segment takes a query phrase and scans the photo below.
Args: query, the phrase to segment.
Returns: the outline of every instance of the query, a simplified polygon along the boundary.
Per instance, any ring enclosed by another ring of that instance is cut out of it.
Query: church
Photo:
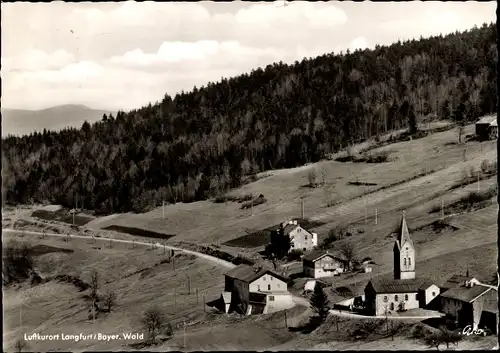
[[[439,287],[426,278],[416,278],[416,250],[413,242],[410,236],[405,217],[405,212],[403,211],[401,220],[396,239],[393,248],[394,260],[394,272],[393,279],[374,279],[370,280],[365,288],[365,307],[371,315],[380,316],[386,315],[394,311],[403,311],[418,308],[431,308],[433,303],[437,303],[436,297],[441,293]]]

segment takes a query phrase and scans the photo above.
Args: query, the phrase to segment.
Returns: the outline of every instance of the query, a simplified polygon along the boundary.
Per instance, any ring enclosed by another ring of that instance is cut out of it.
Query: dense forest
[[[478,28],[447,35],[395,43],[389,46],[378,46],[373,50],[360,50],[337,54],[331,53],[292,64],[276,63],[233,78],[178,94],[173,98],[166,94],[162,101],[127,113],[120,111],[115,116],[103,116],[102,121],[92,124],[84,123],[80,129],[69,128],[59,132],[43,131],[20,137],[10,136],[2,140],[2,192],[4,201],[13,203],[48,202],[91,209],[101,213],[140,211],[165,201],[172,202],[200,200],[223,193],[229,188],[241,185],[243,177],[268,169],[297,166],[316,161],[347,146],[395,129],[407,128],[411,120],[450,119],[459,122],[472,121],[482,115],[495,112],[497,108],[497,47],[496,24],[485,24]]]

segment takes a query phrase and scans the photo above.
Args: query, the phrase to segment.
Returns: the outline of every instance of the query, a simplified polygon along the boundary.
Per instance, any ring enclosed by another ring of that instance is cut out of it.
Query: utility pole
[[[375,225],[379,224],[378,223],[378,211],[376,207],[375,209]]]
[[[162,220],[166,219],[165,218],[165,201],[162,201]]]
[[[184,332],[184,348],[186,348],[186,323],[185,321],[183,322],[184,326],[183,324],[184,328],[183,330]]]
[[[288,327],[287,322],[287,313],[288,312],[284,311],[284,315],[285,327],[286,329]]]
[[[203,304],[204,314],[206,311],[206,303],[205,294],[203,294]]]
[[[303,221],[304,217],[304,198],[302,195],[301,200],[301,218]]]
[[[477,191],[480,192],[480,173],[478,170],[477,176],[478,174],[477,179]]]
[[[251,201],[251,216],[253,216],[253,198]]]
[[[445,200],[441,199],[441,218],[443,221],[444,217],[444,201]]]
[[[186,276],[188,280],[188,295],[190,295],[190,291],[191,287],[190,277],[186,274]]]
[[[366,195],[364,198],[365,217],[365,224],[367,224],[367,219],[368,217],[367,210]]]
[[[198,288],[196,288],[196,304],[198,305],[199,302],[198,297],[199,299],[198,294]]]

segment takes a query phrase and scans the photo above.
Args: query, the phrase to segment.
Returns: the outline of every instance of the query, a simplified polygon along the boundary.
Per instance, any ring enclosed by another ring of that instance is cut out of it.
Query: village
[[[443,285],[439,286],[426,278],[416,276],[418,250],[411,238],[403,211],[398,232],[393,246],[394,258],[394,274],[392,279],[370,279],[365,286],[354,286],[350,288],[335,288],[335,276],[353,271],[353,260],[334,255],[327,250],[317,250],[317,235],[301,227],[298,221],[289,221],[282,224],[282,237],[290,237],[290,252],[300,248],[307,253],[302,256],[302,275],[311,279],[306,282],[303,293],[314,292],[317,286],[332,293],[332,309],[347,311],[361,315],[368,315],[387,318],[394,314],[400,318],[416,316],[442,316],[452,320],[459,327],[471,326],[473,330],[486,329],[491,333],[496,334],[498,323],[497,287],[482,283],[467,273],[451,275]],[[225,274],[225,288],[219,300],[209,304],[227,313],[235,311],[245,315],[264,314],[286,309],[294,305],[292,295],[287,289],[288,278],[270,269],[258,268],[243,264]],[[357,272],[373,273],[374,264],[365,259],[358,268]]]

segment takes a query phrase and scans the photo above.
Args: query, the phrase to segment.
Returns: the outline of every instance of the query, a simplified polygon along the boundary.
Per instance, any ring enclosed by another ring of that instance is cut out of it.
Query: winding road
[[[212,262],[229,269],[236,267],[233,263],[209,255],[194,251],[171,246],[166,245],[159,243],[143,242],[139,241],[116,239],[112,238],[94,237],[97,240],[120,243],[132,244],[148,246],[154,245],[158,247],[164,247],[168,249],[194,255],[198,257]],[[2,232],[16,234],[26,234],[40,236],[67,237],[81,239],[88,239],[92,237],[87,236],[67,234],[47,233],[23,230],[7,229],[2,229]],[[309,307],[309,301],[302,297],[292,295],[292,299],[296,305]]]
[[[93,239],[98,239],[102,241],[108,241],[120,243],[134,244],[148,246],[154,245],[160,247],[164,247],[176,251],[183,252],[187,254],[191,254],[198,257],[212,262],[229,269],[236,267],[236,265],[213,256],[194,251],[171,246],[160,244],[162,243],[154,243],[110,238],[96,237]],[[68,237],[82,239],[89,239],[89,236],[66,234],[46,233],[31,231],[23,231],[12,229],[2,229],[2,232],[17,234],[25,234],[61,237]],[[339,312],[338,310],[330,310],[331,315],[354,318],[385,318],[385,316],[366,316],[344,311]],[[419,316],[388,316],[387,319],[420,319],[420,320],[428,318],[441,317],[440,313],[435,315]],[[293,302],[297,305],[305,307],[309,307],[310,305],[309,300],[303,297],[292,295]]]

